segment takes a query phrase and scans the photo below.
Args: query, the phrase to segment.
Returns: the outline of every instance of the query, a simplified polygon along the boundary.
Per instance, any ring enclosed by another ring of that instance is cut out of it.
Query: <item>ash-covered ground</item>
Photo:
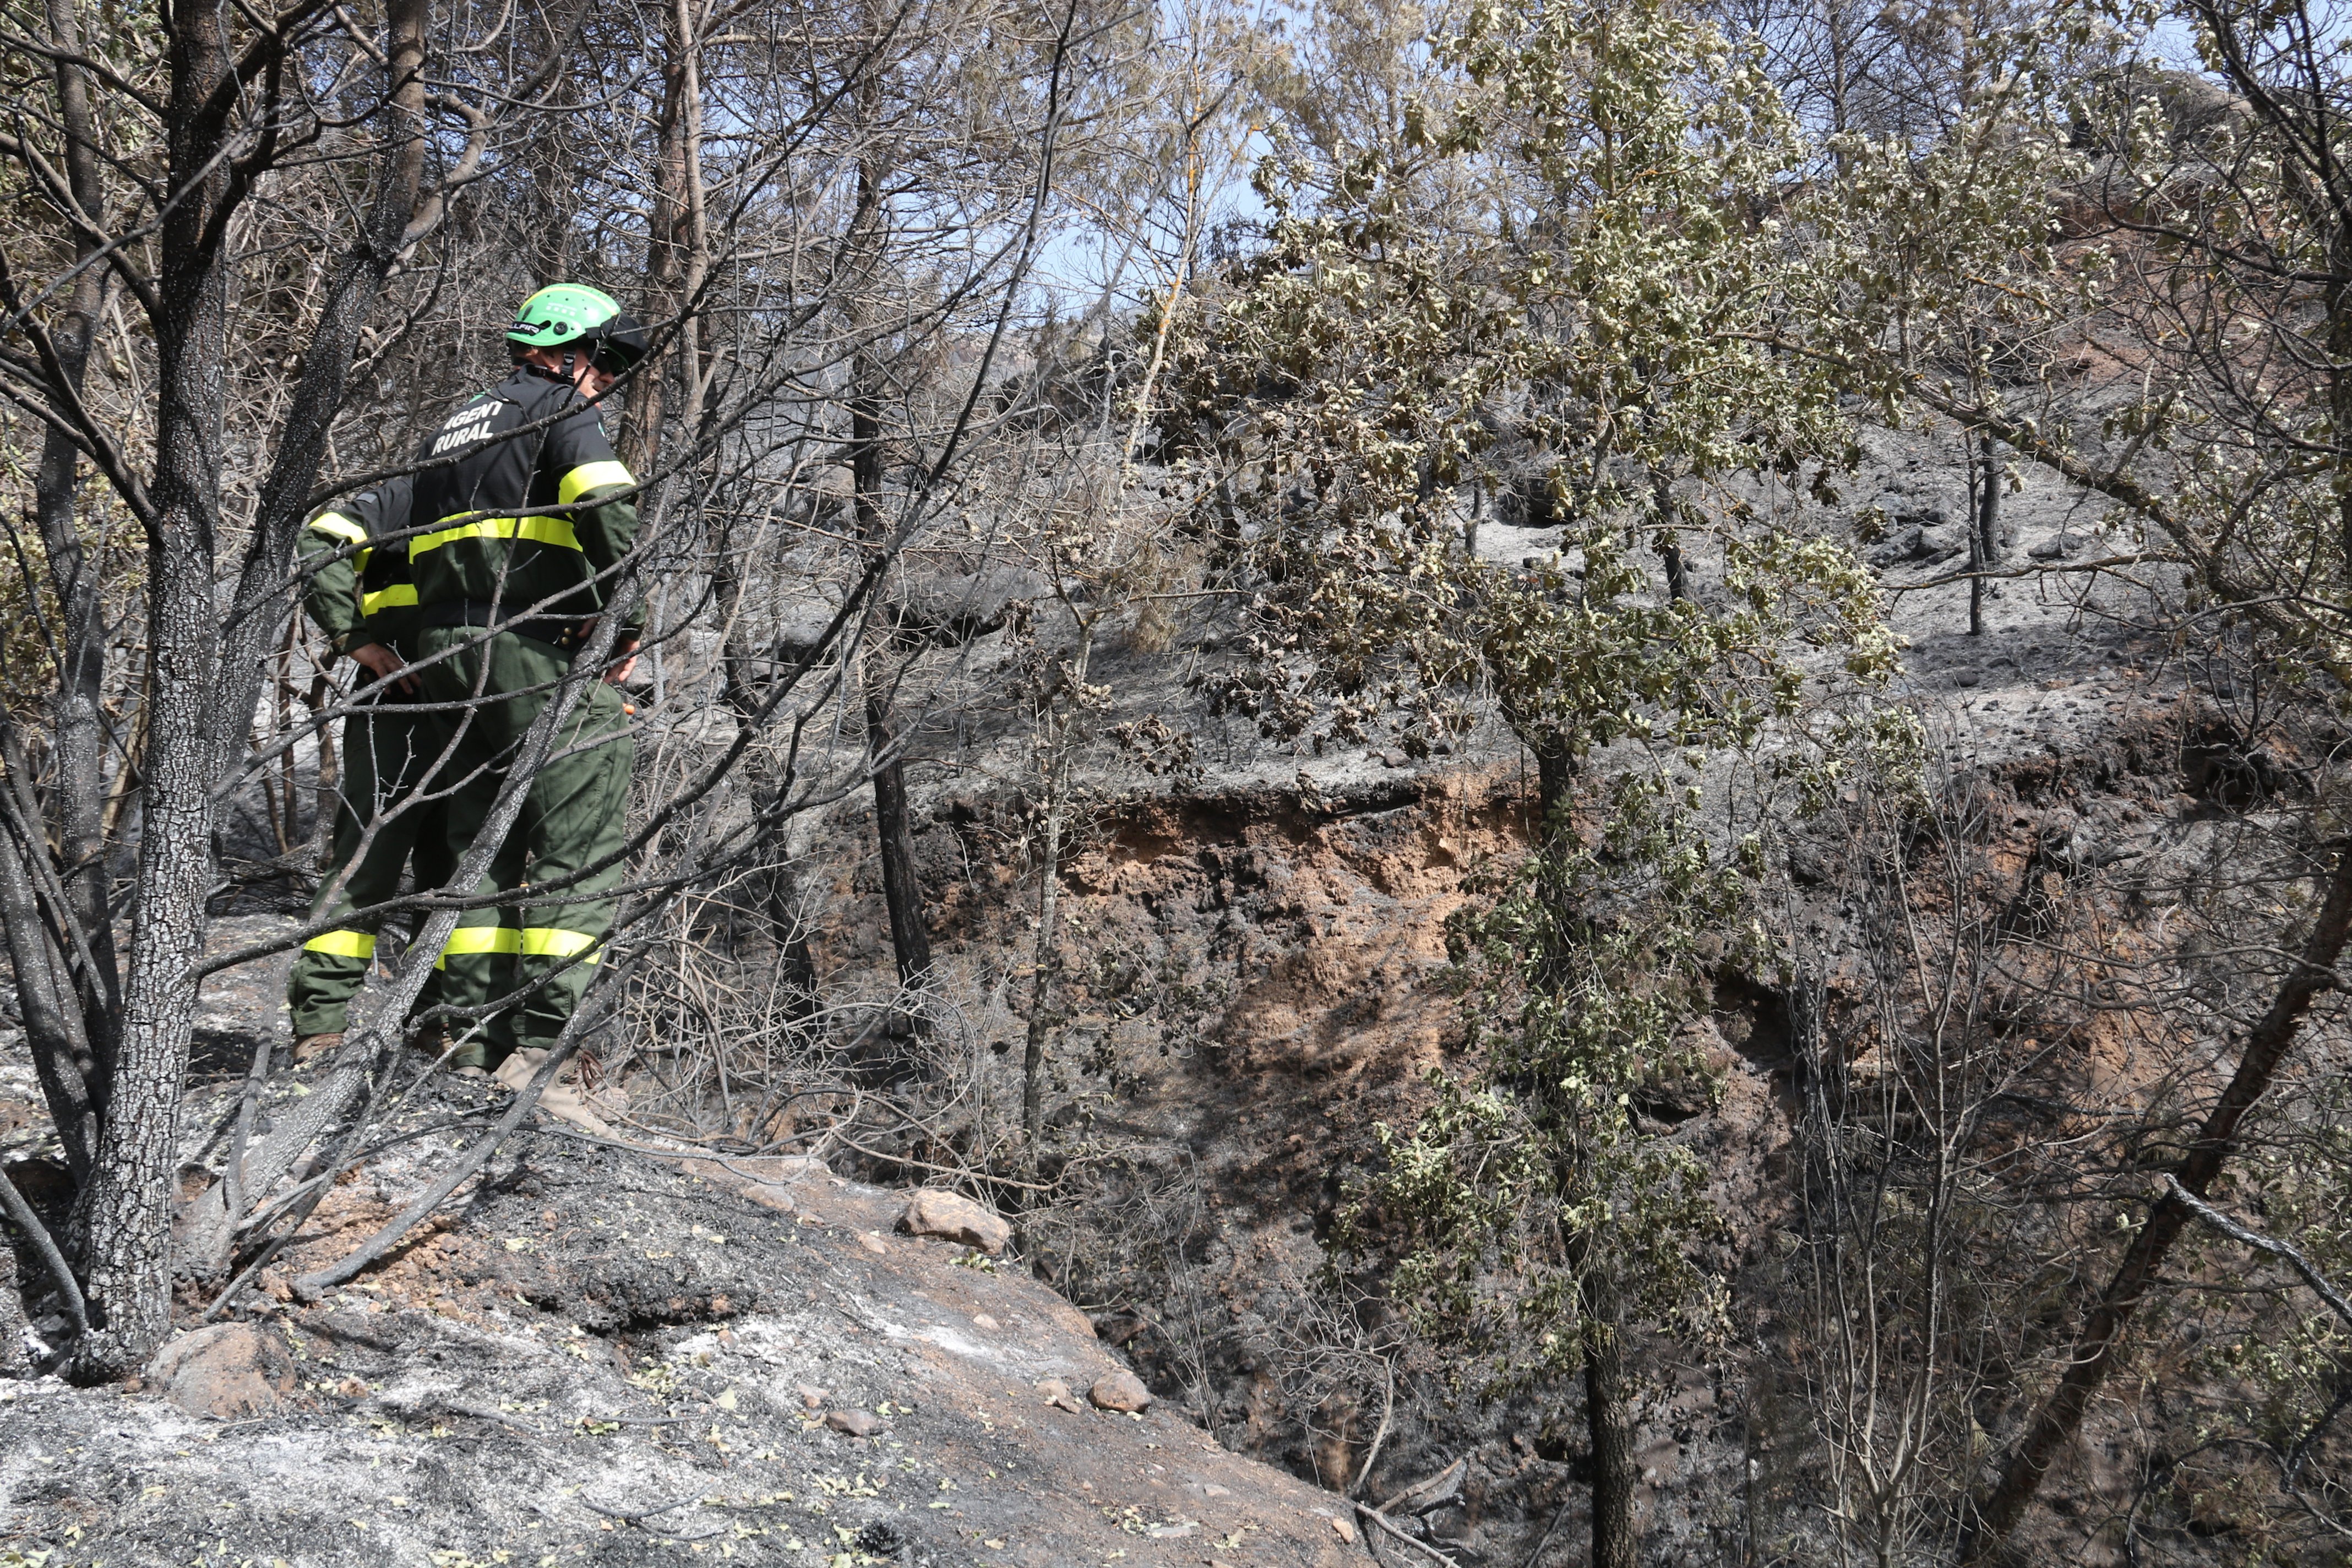
[[[53,1568],[100,1564],[421,1565],[620,1563],[1338,1563],[1356,1555],[1347,1508],[1300,1481],[1226,1451],[1179,1416],[1097,1408],[1088,1391],[1126,1370],[1078,1311],[1013,1267],[948,1242],[892,1233],[905,1197],[835,1178],[806,1161],[688,1162],[619,1150],[547,1129],[521,1135],[478,1184],[385,1266],[309,1307],[292,1300],[282,1279],[335,1256],[383,1222],[473,1121],[414,1142],[337,1190],[247,1311],[168,1345],[146,1387],[74,1389],[56,1381],[0,1383],[0,1563]],[[455,1123],[477,1111],[460,1084],[419,1111]]]

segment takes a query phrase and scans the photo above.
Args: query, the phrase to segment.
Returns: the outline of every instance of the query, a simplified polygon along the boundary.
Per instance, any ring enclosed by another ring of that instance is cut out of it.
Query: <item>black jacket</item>
[[[340,499],[312,516],[296,541],[305,581],[304,605],[312,621],[327,635],[335,652],[343,653],[371,641],[397,648],[415,620],[416,591],[409,577],[405,531],[411,522],[413,489],[411,479],[399,476],[371,489]]]
[[[496,604],[501,621],[525,615],[575,620],[601,611],[614,585],[610,573],[634,544],[638,517],[632,500],[619,498],[636,485],[604,436],[597,410],[571,385],[520,365],[507,381],[468,401],[448,416],[417,453],[421,464],[461,455],[415,473],[408,548],[411,571],[427,622],[441,618],[431,612]]]

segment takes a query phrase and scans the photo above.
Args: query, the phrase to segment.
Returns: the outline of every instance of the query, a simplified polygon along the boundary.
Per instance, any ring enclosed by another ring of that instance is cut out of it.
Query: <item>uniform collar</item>
[[[515,364],[506,384],[519,389],[522,395],[516,401],[537,401],[551,395],[567,395],[574,401],[580,398],[577,387],[556,373],[527,363]]]

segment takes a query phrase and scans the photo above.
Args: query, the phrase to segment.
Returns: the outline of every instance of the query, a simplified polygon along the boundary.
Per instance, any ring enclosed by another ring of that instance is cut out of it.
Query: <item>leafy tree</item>
[[[1210,682],[1220,703],[1315,746],[1360,743],[1385,723],[1416,756],[1448,748],[1492,715],[1534,755],[1542,822],[1535,855],[1494,910],[1456,931],[1487,1057],[1471,1079],[1445,1084],[1388,1187],[1424,1239],[1397,1280],[1425,1315],[1493,1346],[1504,1375],[1554,1377],[1581,1365],[1597,1470],[1595,1563],[1633,1562],[1631,1447],[1618,1343],[1629,1312],[1706,1319],[1716,1290],[1688,1266],[1664,1267],[1703,1227],[1687,1167],[1630,1119],[1625,1096],[1675,1058],[1674,1031],[1696,1005],[1697,933],[1730,909],[1736,875],[1697,827],[1698,778],[1716,757],[1746,758],[1742,811],[1824,796],[1848,748],[1904,746],[1906,721],[1862,700],[1895,662],[1870,577],[1844,548],[1797,524],[1852,448],[1827,363],[1769,345],[1837,287],[1775,219],[1807,149],[1753,50],[1661,0],[1633,5],[1479,5],[1436,53],[1452,76],[1407,107],[1401,140],[1284,136],[1258,180],[1274,216],[1265,240],[1186,336],[1206,526],[1249,598],[1246,656]],[[1514,567],[1479,553],[1475,502],[1507,442],[1537,454],[1559,547]],[[1752,821],[1729,825],[1738,868],[1762,865]],[[1624,1299],[1612,1286],[1648,1262],[1650,1285]]]
[[[1739,908],[1747,890],[1744,868],[1713,856],[1684,801],[1656,774],[1636,773],[1620,782],[1597,828],[1555,833],[1506,882],[1494,904],[1455,917],[1448,942],[1465,995],[1473,1075],[1432,1074],[1436,1099],[1410,1134],[1381,1129],[1388,1165],[1348,1218],[1350,1245],[1376,1246],[1373,1218],[1410,1237],[1390,1283],[1418,1332],[1461,1353],[1458,1374],[1487,1397],[1582,1376],[1595,1472],[1596,1562],[1630,1562],[1633,1436],[1626,1408],[1623,1334],[1630,1322],[1656,1321],[1705,1339],[1721,1330],[1726,1286],[1700,1259],[1718,1226],[1702,1163],[1636,1110],[1637,1096],[1663,1086],[1711,1085],[1712,1068],[1688,1023],[1707,1005],[1716,929]]]

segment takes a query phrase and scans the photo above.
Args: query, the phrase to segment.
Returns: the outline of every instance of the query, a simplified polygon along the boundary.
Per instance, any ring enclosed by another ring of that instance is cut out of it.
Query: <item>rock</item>
[[[1132,1372],[1118,1370],[1098,1380],[1089,1392],[1089,1398],[1097,1407],[1118,1412],[1141,1412],[1153,1403],[1153,1394]]]
[[[997,1319],[982,1311],[974,1315],[971,1321],[976,1327],[988,1331],[996,1331],[1002,1327]]]
[[[887,1246],[879,1236],[872,1232],[861,1232],[858,1237],[859,1244],[869,1252],[878,1256],[887,1255]]]
[[[1883,543],[1871,551],[1866,558],[1871,565],[1882,568],[1895,566],[1917,558],[1922,554],[1923,531],[1916,526],[1893,531]]]
[[[175,1405],[191,1415],[222,1420],[242,1419],[276,1411],[296,1386],[293,1356],[279,1334],[259,1324],[233,1322],[207,1326],[179,1336],[165,1344],[150,1363],[146,1378]]]
[[[1073,1413],[1083,1413],[1083,1407],[1073,1395],[1066,1383],[1062,1379],[1051,1378],[1036,1383],[1035,1387],[1047,1404]]]
[[[1905,516],[1889,531],[1885,542],[1871,551],[1865,558],[1874,567],[1887,568],[1916,562],[1936,563],[1953,559],[1968,549],[1966,531],[1953,527],[1949,519],[1939,507]]]
[[[1010,1225],[979,1202],[946,1190],[925,1188],[915,1193],[898,1221],[898,1228],[912,1235],[938,1237],[973,1247],[991,1256],[1000,1255],[1011,1238]]]
[[[811,1410],[821,1408],[829,1396],[830,1390],[803,1384],[796,1386],[796,1391],[804,1408]]]
[[[869,1412],[858,1409],[837,1409],[829,1413],[825,1418],[825,1425],[832,1429],[854,1437],[871,1437],[883,1430],[885,1424],[879,1417]]]
[[[1328,1521],[1334,1531],[1343,1542],[1352,1545],[1357,1538],[1352,1523],[1344,1518],[1329,1516]]]

